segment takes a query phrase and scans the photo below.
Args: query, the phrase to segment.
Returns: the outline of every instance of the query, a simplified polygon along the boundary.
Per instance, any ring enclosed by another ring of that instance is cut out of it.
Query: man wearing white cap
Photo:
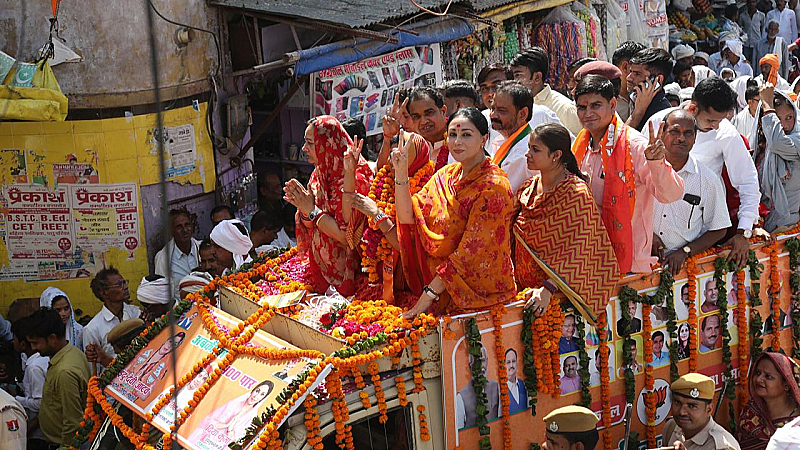
[[[718,74],[725,63],[725,59],[723,55],[726,41],[731,40],[736,40],[740,37],[734,32],[728,31],[720,34],[718,40],[718,47],[719,51],[710,55],[707,63],[709,68]]]
[[[204,291],[205,286],[213,280],[213,276],[206,272],[198,271],[194,271],[180,281],[180,291],[182,299],[192,293]]]
[[[672,55],[676,62],[677,63],[682,63],[690,66],[693,64],[693,60],[695,52],[693,48],[685,44],[681,44],[672,49]]]
[[[142,279],[137,291],[137,297],[141,305],[142,312],[140,318],[148,325],[152,324],[156,319],[168,312],[171,308],[173,303],[170,288],[167,278],[159,275],[150,275]],[[178,283],[178,280],[172,280],[173,283]]]
[[[245,226],[240,220],[236,219],[221,221],[212,231],[210,237],[218,262],[225,268],[226,272],[236,269],[246,262],[250,261],[248,254],[252,247],[252,242]]]
[[[693,61],[693,65],[696,66],[703,66],[708,67],[709,60],[709,56],[706,52],[698,51],[694,53]]]
[[[735,74],[733,78],[744,76],[753,76],[753,68],[746,59],[743,54],[743,46],[741,41],[737,40],[728,40],[725,44],[723,51],[724,60],[720,68],[720,73],[723,68],[730,68]]]

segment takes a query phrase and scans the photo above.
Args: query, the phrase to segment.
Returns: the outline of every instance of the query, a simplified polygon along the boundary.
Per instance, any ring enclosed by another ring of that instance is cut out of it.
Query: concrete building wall
[[[58,64],[53,69],[63,92],[70,98],[70,108],[110,108],[152,103],[152,81],[146,12],[146,0],[85,0],[78,2],[63,0],[59,12],[59,35],[66,40],[66,45],[82,57],[82,61]],[[162,86],[166,88],[161,97],[166,100],[185,97],[209,90],[208,75],[217,65],[217,52],[210,34],[196,32],[188,45],[181,47],[175,42],[175,34],[180,27],[168,23],[156,16],[155,22]],[[9,0],[0,4],[0,50],[22,61],[32,61],[47,38],[52,14],[50,1]],[[206,0],[152,0],[159,12],[174,21],[217,32],[217,11],[207,5]]]

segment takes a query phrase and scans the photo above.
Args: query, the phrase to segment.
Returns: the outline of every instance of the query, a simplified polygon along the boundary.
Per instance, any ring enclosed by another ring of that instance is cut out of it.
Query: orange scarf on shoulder
[[[600,150],[605,177],[602,204],[602,218],[612,244],[622,275],[631,271],[633,255],[632,232],[632,220],[635,204],[635,184],[633,166],[627,134],[628,126],[615,114],[603,139],[600,143]],[[585,157],[591,146],[591,135],[588,130],[584,129],[576,137],[572,150],[581,166]]]

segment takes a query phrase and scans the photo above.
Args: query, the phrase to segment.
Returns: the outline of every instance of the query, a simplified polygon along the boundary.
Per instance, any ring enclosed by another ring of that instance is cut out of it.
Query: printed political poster
[[[357,118],[364,123],[368,136],[382,133],[382,120],[387,107],[391,106],[396,93],[402,89],[408,89],[417,86],[438,86],[442,80],[442,64],[439,44],[428,45],[402,48],[393,52],[352,63],[338,66],[315,73],[312,84],[311,107],[312,115],[332,115],[341,121],[348,118]]]
[[[206,394],[179,429],[178,442],[185,448],[191,450],[222,450],[228,448],[228,444],[243,437],[252,420],[270,406],[279,407],[277,396],[297,375],[319,363],[317,359],[303,358],[292,360],[269,360],[248,356],[237,358],[208,390]],[[190,372],[194,365],[214,350],[218,343],[205,327],[197,309],[194,305],[181,318],[173,328],[167,327],[131,360],[107,388],[110,395],[141,416],[152,412],[159,399],[166,395],[177,380]],[[173,424],[177,410],[178,414],[187,406],[197,390],[203,385],[227,354],[225,349],[180,390],[173,400],[154,415],[153,425],[166,433]],[[290,344],[259,330],[251,341],[253,346],[279,349],[297,349]],[[214,308],[214,313],[221,329],[233,329],[242,321]],[[321,382],[330,371],[328,366],[317,379]],[[302,405],[304,395],[295,405]]]

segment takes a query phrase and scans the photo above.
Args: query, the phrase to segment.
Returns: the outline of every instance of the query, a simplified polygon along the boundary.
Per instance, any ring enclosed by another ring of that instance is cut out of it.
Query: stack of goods
[[[602,34],[601,28],[597,17],[590,10],[582,9],[573,9],[573,14],[585,24],[586,32],[587,56],[599,59],[605,60],[605,49],[603,45]]]
[[[506,30],[505,34],[506,38],[503,47],[503,62],[506,63],[510,62],[515,55],[520,52],[521,48],[518,30],[518,28],[515,23],[515,25]]]

